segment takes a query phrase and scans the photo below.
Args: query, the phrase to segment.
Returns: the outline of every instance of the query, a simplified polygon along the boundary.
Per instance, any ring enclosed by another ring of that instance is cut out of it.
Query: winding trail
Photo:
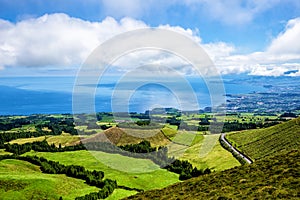
[[[226,134],[224,133],[221,134],[221,139],[225,144],[229,146],[230,150],[231,149],[242,158],[249,164],[253,163],[253,161],[245,155],[239,151],[230,144],[225,137]]]

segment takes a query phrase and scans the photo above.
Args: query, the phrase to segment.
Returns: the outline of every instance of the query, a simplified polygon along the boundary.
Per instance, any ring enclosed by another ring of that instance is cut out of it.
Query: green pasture
[[[159,167],[151,161],[146,159],[140,159],[128,157],[117,154],[111,154],[103,152],[97,151],[86,151],[65,152],[52,153],[46,152],[29,152],[24,155],[36,155],[40,157],[44,157],[50,160],[58,161],[63,164],[68,165],[79,165],[84,167],[90,170],[99,170],[105,172],[105,177],[110,179],[117,180],[118,185],[126,186],[132,188],[136,188],[146,190],[158,188],[162,188],[179,181],[178,179],[179,175],[168,171],[163,169],[159,169]]]
[[[82,196],[91,192],[95,192],[99,191],[99,188],[89,186],[82,180],[68,177],[64,175],[50,174],[45,174],[41,172],[38,166],[32,164],[25,161],[16,160],[10,159],[0,161],[0,199],[16,199],[21,200],[34,199],[38,200],[43,199],[59,199],[61,195],[65,199],[73,200],[76,196]]]

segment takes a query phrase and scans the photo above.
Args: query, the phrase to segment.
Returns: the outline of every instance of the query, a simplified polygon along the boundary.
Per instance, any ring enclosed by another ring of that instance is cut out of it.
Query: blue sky
[[[296,0],[230,0],[226,1],[218,0],[147,0],[22,0],[0,0],[0,75],[27,74],[38,74],[46,72],[50,74],[74,74],[82,62],[96,46],[91,44],[100,44],[112,35],[137,28],[167,26],[174,30],[178,30],[196,36],[205,49],[223,74],[234,74],[245,73],[257,75],[281,75],[290,70],[296,70],[293,75],[300,75],[297,70],[300,70],[300,30],[300,2]],[[82,47],[78,44],[74,46],[70,45],[83,39],[82,34],[90,35],[89,41],[82,41]],[[52,45],[58,40],[62,41],[63,47]],[[77,33],[73,36],[67,35],[71,29]],[[52,53],[55,48],[59,49],[59,52]],[[60,32],[57,36],[55,32]]]

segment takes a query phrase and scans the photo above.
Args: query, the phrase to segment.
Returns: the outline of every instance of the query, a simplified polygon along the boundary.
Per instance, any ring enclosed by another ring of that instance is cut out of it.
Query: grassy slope
[[[124,156],[117,154],[112,154],[96,151],[98,152],[92,152],[93,156],[89,151],[77,151],[75,152],[63,152],[59,153],[37,152],[38,153],[33,152],[25,153],[28,155],[35,155],[44,157],[50,160],[58,161],[63,164],[68,165],[74,164],[83,166],[88,169],[93,170],[93,169],[98,170],[104,171],[106,178],[117,180],[118,185],[122,185],[133,188],[137,188],[147,190],[157,188],[162,188],[174,183],[178,182],[178,175],[174,173],[168,172],[167,170],[159,169],[152,161],[144,159],[140,159],[132,158]],[[108,166],[108,164],[114,167],[118,169],[115,169]],[[154,169],[158,169],[152,172],[150,171]]]
[[[13,144],[21,144],[30,143],[38,141],[42,141],[46,139],[48,137],[46,136],[41,136],[39,137],[25,138],[21,138],[13,140],[8,143]]]
[[[45,174],[40,171],[39,167],[24,161],[8,159],[0,161],[0,199],[58,199],[61,195],[65,199],[74,199],[75,197],[84,195],[93,192],[99,191],[98,188],[89,186],[85,184],[83,180],[76,179],[68,177],[64,175],[55,175]]]
[[[239,149],[252,159],[256,160],[279,152],[283,150],[289,150],[299,148],[300,144],[300,118],[298,118],[293,120],[271,127],[264,129],[253,130],[237,132],[233,133],[227,135],[226,138]]]
[[[110,140],[110,142],[111,142],[119,146],[121,145],[132,144],[136,144],[144,140],[148,140],[154,146],[160,146],[165,145],[169,143],[169,139],[164,136],[159,129],[143,129],[123,128],[113,127],[108,129],[103,132],[96,134],[82,141],[85,142],[89,142],[102,141],[102,142]]]
[[[130,191],[123,189],[115,189],[113,193],[108,197],[107,196],[106,200],[114,200],[121,199],[125,197],[127,197],[138,193],[135,191]]]
[[[219,172],[191,179],[168,187],[161,190],[152,190],[129,197],[128,199],[208,199],[225,199],[232,198],[233,200],[238,199],[300,199],[300,150],[295,150],[288,153],[284,152],[276,156],[257,161],[254,164],[237,167],[221,172]]]
[[[12,144],[15,143],[20,144],[31,143],[37,141],[42,141],[45,139],[50,144],[54,144],[58,147],[60,143],[63,146],[69,146],[79,142],[80,141],[80,137],[75,135],[71,135],[67,133],[63,133],[60,135],[55,135],[57,136],[50,135],[37,137],[27,138],[22,138],[13,140],[8,143]]]
[[[179,133],[176,133],[177,131],[168,127],[163,127],[162,131],[165,135],[171,138],[174,142],[179,144],[172,144],[170,148],[171,156],[179,157],[179,159],[186,160],[190,162],[196,167],[200,169],[209,168],[214,170],[219,171],[231,168],[241,164],[233,157],[231,153],[222,148],[219,142],[218,143],[219,134],[209,135],[203,135],[198,133],[192,132],[187,132],[179,131]],[[182,143],[184,145],[178,145]]]
[[[208,167],[214,170],[219,171],[235,167],[240,165],[240,163],[233,157],[231,153],[222,148],[219,142],[218,141],[219,135],[208,135],[204,136],[203,136],[201,140],[192,146],[188,148],[180,159],[184,160],[188,160],[195,166],[200,169],[202,168],[203,169]],[[207,144],[206,143],[206,142],[211,139],[215,141],[215,144],[212,149],[205,149]],[[204,151],[208,154],[201,155],[202,150],[203,151]],[[203,140],[206,139],[208,138],[208,140]]]
[[[11,155],[12,153],[4,151],[6,150],[4,149],[0,149],[0,155]]]

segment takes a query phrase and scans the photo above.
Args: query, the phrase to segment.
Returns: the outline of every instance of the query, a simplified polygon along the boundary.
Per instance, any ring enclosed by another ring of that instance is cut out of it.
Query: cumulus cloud
[[[100,22],[91,22],[71,17],[65,14],[51,14],[36,18],[26,19],[16,23],[12,23],[4,20],[0,20],[0,69],[11,67],[34,67],[65,70],[70,68],[77,69],[94,49],[104,41],[120,33],[131,30],[148,27],[144,22],[128,18],[123,18],[118,21],[113,18],[109,17]],[[298,40],[300,33],[300,18],[296,18],[287,22],[285,29],[276,37],[272,41],[265,51],[246,54],[240,54],[237,48],[232,44],[221,42],[210,43],[206,44],[202,42],[197,30],[185,29],[179,26],[161,25],[159,28],[175,31],[185,35],[201,45],[212,59],[220,73],[224,74],[237,73],[248,73],[254,75],[269,75],[276,76],[285,75],[294,76],[299,75],[300,67],[300,43]],[[131,53],[117,61],[114,66],[121,67],[118,70],[123,72],[131,69],[132,66],[146,65],[164,65],[170,67],[183,74],[190,75],[194,73],[192,66],[176,56],[165,53],[161,51],[144,51]],[[292,71],[292,73],[285,73],[288,71]]]
[[[102,42],[110,38],[119,33],[139,28],[147,27],[144,22],[139,21],[128,18],[124,18],[118,22],[114,18],[108,17],[101,22],[92,22],[86,21],[76,18],[72,18],[65,14],[47,14],[38,18],[27,19],[14,24],[4,20],[0,20],[0,66],[17,66],[34,67],[57,66],[61,66],[66,67],[76,65],[76,66],[80,65],[90,52]]]
[[[265,51],[258,52],[254,52],[249,54],[240,54],[235,46],[225,43],[220,42],[220,43],[203,44],[203,46],[213,60],[215,64],[219,70],[222,74],[230,74],[247,73],[252,75],[271,76],[279,76],[283,75],[294,76],[299,75],[300,67],[299,65],[300,61],[300,44],[299,40],[300,30],[300,18],[296,18],[288,21],[286,26],[284,30],[276,37],[272,40],[270,44]],[[294,71],[294,73],[285,73],[290,71]]]
[[[296,54],[294,55],[299,55],[300,51],[300,41],[299,43],[300,35],[300,18],[296,18],[289,21],[288,22],[284,31],[285,32],[280,33],[278,37],[273,40],[271,44],[268,48],[267,51],[271,53],[282,55],[283,54],[287,54],[291,55]]]
[[[78,68],[85,60],[92,51],[103,42],[117,34],[128,31],[149,27],[144,22],[128,18],[123,18],[118,22],[113,17],[108,17],[101,22],[91,22],[82,20],[77,18],[73,18],[65,14],[47,14],[37,18],[25,19],[15,24],[4,20],[0,20],[0,64],[1,68],[8,67],[34,67],[54,69]],[[121,59],[116,65],[123,67],[118,70],[124,71],[129,66],[149,64],[158,64],[176,67],[183,65],[180,59],[164,54],[160,51],[151,52],[136,52]],[[201,42],[201,38],[197,36],[197,32],[190,29],[185,29],[178,26],[174,27],[167,25],[163,25],[158,28],[176,31],[190,38],[199,43]],[[183,74],[188,70],[182,67]]]

